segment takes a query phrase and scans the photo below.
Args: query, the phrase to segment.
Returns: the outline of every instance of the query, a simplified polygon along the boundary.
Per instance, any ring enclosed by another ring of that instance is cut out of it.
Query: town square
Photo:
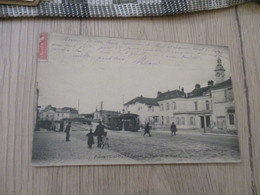
[[[34,139],[33,164],[38,166],[49,165],[68,165],[72,164],[85,165],[87,161],[90,164],[104,164],[111,163],[119,164],[123,163],[136,164],[145,162],[148,163],[156,163],[161,162],[168,163],[177,162],[181,163],[204,162],[219,162],[219,159],[226,159],[234,162],[239,160],[239,147],[237,139],[237,136],[231,135],[205,134],[203,129],[197,130],[185,130],[177,132],[177,136],[171,136],[170,130],[151,130],[152,137],[143,137],[143,131],[137,132],[106,130],[109,136],[109,148],[106,147],[103,149],[97,147],[96,140],[92,149],[88,149],[87,139],[86,135],[88,131],[76,124],[72,126],[71,138],[71,142],[65,142],[65,132],[43,131],[35,132]]]
[[[240,156],[237,121],[228,53],[228,47],[199,45],[176,43],[144,41],[106,38],[82,37],[49,34],[53,43],[49,44],[49,59],[45,61],[40,61],[37,81],[36,116],[32,156],[32,164],[36,166],[67,165],[129,164],[188,163],[239,162]]]

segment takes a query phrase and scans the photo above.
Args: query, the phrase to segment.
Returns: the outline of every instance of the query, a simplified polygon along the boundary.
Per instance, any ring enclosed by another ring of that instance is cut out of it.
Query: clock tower
[[[219,58],[218,57],[217,64],[217,65],[214,71],[215,71],[215,84],[217,84],[223,82],[225,79],[225,70],[222,64],[222,60]]]

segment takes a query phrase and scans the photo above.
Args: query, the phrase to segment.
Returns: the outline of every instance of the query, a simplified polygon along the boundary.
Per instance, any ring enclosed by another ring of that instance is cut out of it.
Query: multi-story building
[[[137,97],[128,102],[124,104],[124,108],[125,112],[127,112],[139,115],[140,124],[144,126],[147,122],[151,122],[151,124],[155,125],[159,123],[159,105],[156,98],[148,98],[141,96],[139,97]]]
[[[183,103],[184,98],[185,100],[186,95],[184,91],[184,89],[180,90],[176,90],[164,92],[165,93],[159,92],[157,94],[157,100],[160,108],[159,113],[159,122],[161,126],[170,126],[171,123],[174,122],[174,114],[172,114],[178,110],[183,109],[184,104]]]
[[[57,108],[53,107],[50,105],[47,106],[47,107],[39,112],[39,118],[40,120],[51,121],[61,121],[63,119],[72,119],[78,117],[78,111],[74,108],[67,107],[61,108]]]
[[[213,115],[212,113],[213,127],[214,129],[218,129],[223,130],[223,129],[236,130],[236,123],[235,110],[234,99],[233,94],[232,83],[231,79],[229,79],[225,81],[217,84],[213,86],[211,90],[212,95]]]
[[[189,93],[185,93],[183,87],[181,91],[179,90],[170,91],[163,93],[158,93],[157,98],[160,105],[160,121],[162,126],[170,126],[173,121],[177,126],[177,128],[187,128],[191,129],[198,128],[202,127],[203,128],[210,125],[210,117],[212,113],[212,106],[210,90],[211,86],[214,83],[210,80],[207,87],[203,87],[201,88],[199,84],[196,84],[194,90]]]
[[[231,78],[225,81],[225,70],[220,59],[218,59],[216,68],[215,69],[215,86],[213,81],[208,81],[208,85],[205,87],[201,87],[200,84],[196,84],[194,89],[190,93],[185,93],[183,87],[182,89],[164,92],[158,92],[156,99],[153,99],[154,104],[159,104],[159,110],[154,116],[158,116],[158,121],[161,127],[169,127],[173,121],[179,129],[193,129],[202,128],[223,129],[236,130],[236,123],[234,102],[232,84]],[[150,113],[149,109],[145,109],[141,110],[143,103],[141,98],[135,98],[126,104],[125,106],[132,105],[131,109],[127,109],[141,116],[140,118],[149,119]],[[146,99],[152,99],[151,97]]]

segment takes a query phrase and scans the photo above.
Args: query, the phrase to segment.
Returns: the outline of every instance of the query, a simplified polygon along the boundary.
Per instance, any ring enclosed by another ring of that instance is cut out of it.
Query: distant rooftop
[[[159,106],[158,101],[157,103],[157,99],[153,98],[148,98],[141,96],[139,97],[137,97],[126,103],[123,105],[129,105],[137,103],[140,103],[152,106]]]
[[[228,87],[232,87],[232,81],[230,77],[229,79],[223,82],[217,84],[212,87],[213,91],[215,89],[219,89]]]
[[[69,107],[57,108],[50,105],[46,106],[42,111],[47,111],[52,110],[58,113],[78,113],[78,111],[74,108]]]
[[[185,92],[183,91],[178,90],[174,90],[172,91],[168,91],[163,93],[159,92],[158,92],[157,96],[157,100],[159,101],[164,100],[175,98],[181,97],[185,97]]]
[[[193,92],[187,93],[187,97],[189,98],[202,96],[206,93],[210,92],[210,90],[211,86],[206,86],[208,87],[196,88],[192,91]]]

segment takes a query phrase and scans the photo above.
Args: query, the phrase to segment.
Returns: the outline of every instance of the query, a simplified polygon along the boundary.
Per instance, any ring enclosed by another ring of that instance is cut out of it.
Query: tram
[[[135,114],[131,114],[129,113],[127,114],[122,114],[118,116],[113,116],[109,118],[108,117],[108,122],[105,124],[104,124],[107,129],[118,131],[123,131],[121,130],[136,132],[139,130],[140,126],[139,115]]]

